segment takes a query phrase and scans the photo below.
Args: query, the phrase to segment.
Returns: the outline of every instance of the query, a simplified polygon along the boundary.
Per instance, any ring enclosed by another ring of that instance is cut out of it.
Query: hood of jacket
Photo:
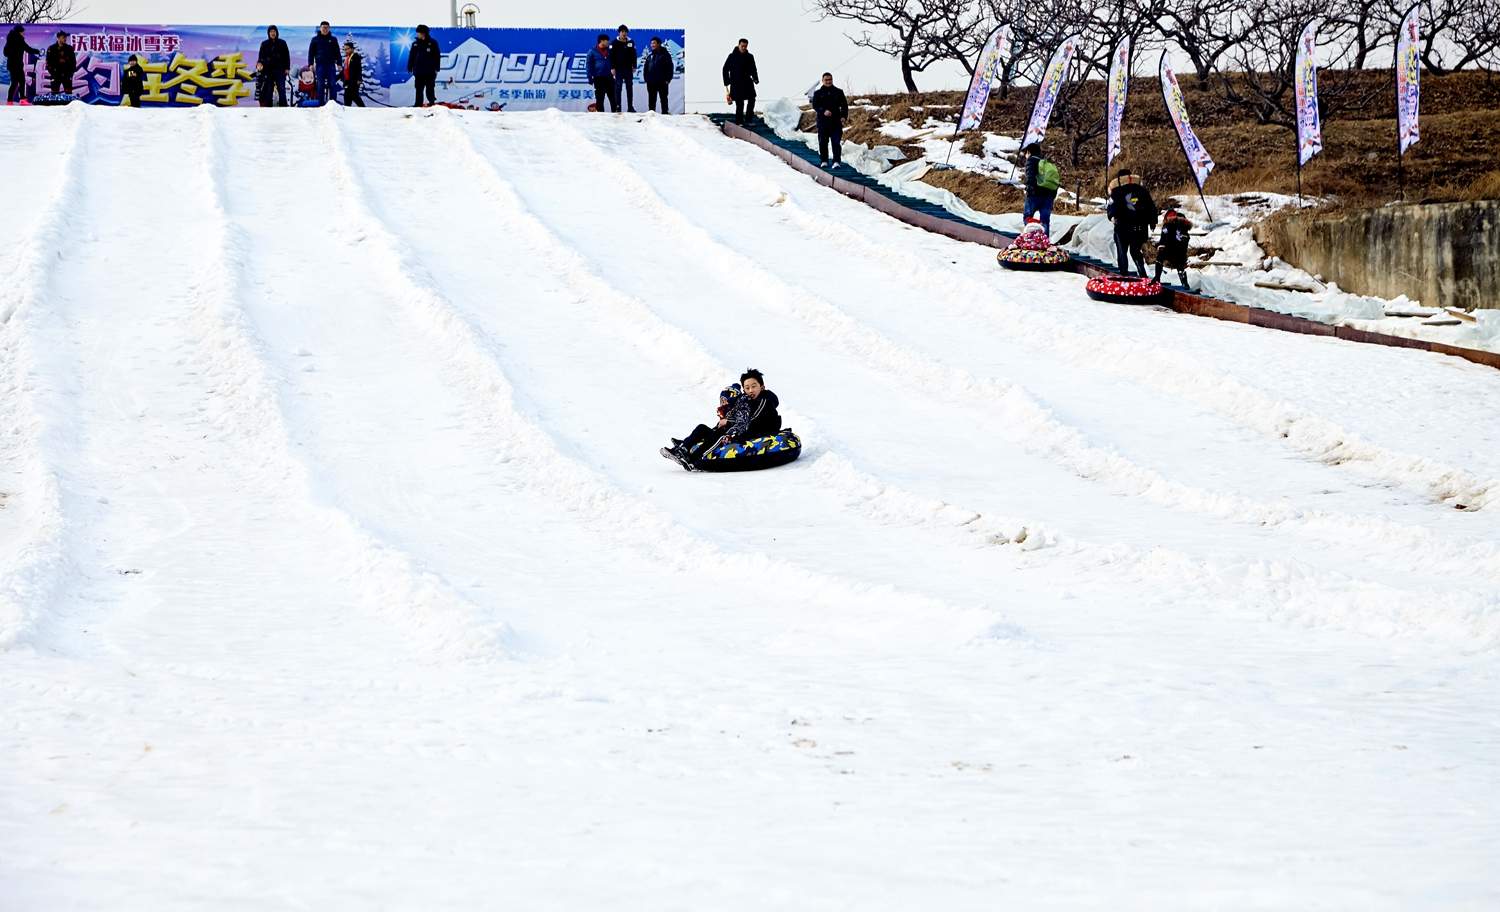
[[[1142,179],[1137,175],[1132,173],[1117,177],[1109,184],[1109,191],[1112,192],[1117,188],[1132,184],[1138,185],[1142,185]]]

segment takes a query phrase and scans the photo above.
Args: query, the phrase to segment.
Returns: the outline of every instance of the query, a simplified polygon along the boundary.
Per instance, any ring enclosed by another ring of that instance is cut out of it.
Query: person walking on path
[[[656,109],[658,96],[660,100],[660,113],[664,115],[669,114],[668,90],[675,73],[675,63],[670,52],[663,46],[660,37],[652,37],[645,60],[643,74],[648,94],[648,111]]]
[[[1055,163],[1044,157],[1039,143],[1032,143],[1027,148],[1025,195],[1023,222],[1035,215],[1041,223],[1045,232],[1050,236],[1051,232],[1050,218],[1061,181],[1060,171]]]
[[[735,123],[742,125],[753,120],[756,95],[756,89],[759,79],[754,57],[748,50],[748,39],[741,38],[724,63],[722,73],[726,94],[726,103],[732,102],[735,106]]]
[[[1173,205],[1167,207],[1163,219],[1162,230],[1157,250],[1154,279],[1159,282],[1165,267],[1175,269],[1183,287],[1189,287],[1186,271],[1190,234],[1193,224]]]
[[[332,34],[329,22],[325,20],[320,23],[318,31],[310,41],[308,52],[308,65],[314,70],[315,84],[315,95],[320,104],[325,104],[334,99],[334,88],[341,61],[340,49],[337,40]]]
[[[24,25],[19,24],[12,27],[7,36],[4,47],[4,55],[10,82],[7,97],[7,103],[21,102],[27,98],[26,55],[29,54],[33,57],[40,56],[42,52],[27,43],[24,36]]]
[[[1129,274],[1127,255],[1135,262],[1142,278],[1147,278],[1144,260],[1144,242],[1158,219],[1158,210],[1149,192],[1139,177],[1122,168],[1110,186],[1110,200],[1105,214],[1114,224],[1114,235],[1120,276]]]
[[[257,60],[260,70],[260,82],[258,99],[263,107],[271,107],[273,94],[279,98],[280,106],[287,107],[287,77],[290,70],[290,53],[288,45],[279,35],[278,26],[270,25],[266,31],[267,37],[261,44]]]
[[[122,72],[121,83],[121,94],[131,107],[139,108],[144,91],[145,72],[137,55],[132,54]]]
[[[595,91],[595,107],[598,112],[605,112],[606,99],[615,113],[619,113],[619,98],[615,86],[615,77],[610,58],[610,46],[608,36],[601,34],[597,36],[595,48],[590,51],[587,60],[587,76]]]
[[[634,74],[638,61],[638,55],[627,26],[623,24],[618,28],[618,36],[609,46],[609,61],[614,74],[614,108],[617,112],[620,108],[622,89],[628,113],[635,113],[633,105],[633,90]]]
[[[46,53],[46,70],[53,95],[68,94],[73,93],[72,77],[77,68],[76,55],[73,47],[68,43],[69,33],[60,30],[56,35],[56,42],[49,46]]]
[[[413,42],[408,55],[407,70],[414,76],[415,90],[415,106],[421,107],[425,104],[430,105],[436,103],[435,88],[437,75],[442,65],[442,51],[437,41],[431,37],[429,27],[424,24],[419,24],[416,29],[417,37]]]
[[[344,56],[341,73],[344,90],[344,106],[366,107],[361,95],[363,72],[363,58],[357,51],[353,40],[349,39],[343,44]]]
[[[833,84],[832,74],[825,72],[821,78],[821,85],[810,97],[816,116],[821,167],[829,167],[829,147],[832,146],[832,168],[841,167],[841,153],[843,124],[849,113],[848,103],[845,93]]]

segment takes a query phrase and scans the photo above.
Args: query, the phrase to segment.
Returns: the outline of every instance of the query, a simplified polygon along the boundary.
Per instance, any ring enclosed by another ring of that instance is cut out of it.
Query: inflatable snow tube
[[[1104,302],[1128,304],[1156,304],[1165,292],[1160,282],[1141,277],[1115,274],[1102,274],[1089,279],[1086,285],[1086,292],[1091,299]]]
[[[800,456],[802,447],[800,439],[789,427],[774,435],[761,437],[742,442],[720,444],[695,461],[694,467],[699,471],[718,472],[745,471],[776,467],[792,462]]]
[[[39,94],[32,97],[31,103],[35,105],[48,106],[64,105],[72,103],[78,99],[72,94],[60,93],[62,94]]]
[[[1066,267],[1071,261],[1069,254],[1060,248],[1052,247],[1042,250],[1033,250],[1021,248],[1013,245],[1000,251],[997,255],[998,264],[1006,269],[1021,270],[1054,270]]]

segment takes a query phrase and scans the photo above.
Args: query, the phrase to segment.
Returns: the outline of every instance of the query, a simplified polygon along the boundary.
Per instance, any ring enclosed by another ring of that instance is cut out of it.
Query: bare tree
[[[906,91],[917,92],[915,76],[940,60],[958,59],[972,69],[967,59],[984,36],[974,37],[979,28],[980,10],[971,0],[815,0],[814,8],[820,19],[840,19],[874,27],[877,31],[865,30],[859,34],[847,36],[857,46],[875,49],[898,59]]]
[[[71,17],[75,11],[75,0],[0,0],[0,22],[11,23],[32,23],[58,21]]]
[[[1156,28],[1163,38],[1176,44],[1189,59],[1201,84],[1205,84],[1225,56],[1249,36],[1258,27],[1254,17],[1245,14],[1243,0],[1173,0],[1161,7]]]
[[[1363,69],[1372,62],[1371,58],[1383,48],[1394,46],[1402,10],[1398,6],[1398,0],[1333,0],[1324,9],[1329,37],[1339,49],[1334,60],[1355,69]]]
[[[1500,47],[1500,27],[1496,24],[1500,16],[1500,0],[1431,0],[1427,3],[1422,23],[1423,33],[1422,59],[1429,71],[1439,75],[1492,61]]]

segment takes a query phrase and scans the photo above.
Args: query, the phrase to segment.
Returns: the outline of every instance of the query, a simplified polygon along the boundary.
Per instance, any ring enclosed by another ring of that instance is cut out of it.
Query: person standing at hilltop
[[[816,117],[819,145],[820,167],[829,167],[829,146],[832,145],[832,168],[841,167],[842,129],[850,111],[845,93],[833,84],[832,74],[825,72],[821,78],[821,84],[810,98]]]
[[[261,43],[257,60],[260,71],[260,82],[258,99],[263,107],[272,107],[273,94],[279,98],[280,106],[287,107],[287,77],[290,70],[290,54],[288,45],[279,35],[278,26],[270,25],[266,29],[267,38]]]
[[[619,97],[616,91],[614,71],[610,59],[610,45],[608,35],[601,34],[596,37],[596,45],[589,53],[587,59],[587,76],[595,91],[595,109],[599,112],[604,112],[607,100],[614,113],[619,113]]]
[[[341,61],[340,49],[337,40],[331,33],[330,23],[325,20],[320,23],[318,31],[310,41],[308,52],[308,66],[313,69],[315,81],[315,95],[320,104],[326,104],[334,98],[334,88]]]
[[[645,61],[643,72],[648,94],[648,111],[656,109],[656,100],[660,97],[660,112],[664,115],[669,114],[668,92],[670,83],[675,75],[675,63],[670,52],[662,46],[660,37],[652,37]]]
[[[634,74],[638,61],[637,51],[626,25],[622,24],[618,30],[618,37],[610,44],[608,56],[614,76],[614,90],[613,107],[617,112],[620,106],[622,91],[629,113],[635,113],[633,105],[633,90]]]
[[[357,52],[354,40],[350,39],[344,42],[344,56],[341,73],[344,90],[344,105],[365,107],[361,94],[363,75],[363,57]]]
[[[408,56],[407,69],[414,76],[415,90],[415,106],[422,107],[424,102],[428,105],[436,103],[435,86],[438,73],[442,66],[442,51],[437,41],[431,37],[429,27],[424,24],[419,24],[416,29],[417,38],[412,43]]]
[[[72,78],[77,68],[77,64],[75,50],[68,41],[69,33],[58,30],[55,43],[49,46],[46,53],[46,70],[50,84],[52,95],[71,94],[73,90]]]
[[[39,56],[42,51],[29,45],[24,38],[24,26],[19,24],[12,27],[7,36],[4,48],[4,54],[10,82],[7,98],[7,103],[16,103],[26,99],[27,80],[25,70],[25,55]]]
[[[733,102],[735,106],[735,123],[742,125],[754,120],[756,89],[759,79],[754,57],[748,50],[748,39],[741,38],[724,63],[722,73],[726,94],[726,103]]]

